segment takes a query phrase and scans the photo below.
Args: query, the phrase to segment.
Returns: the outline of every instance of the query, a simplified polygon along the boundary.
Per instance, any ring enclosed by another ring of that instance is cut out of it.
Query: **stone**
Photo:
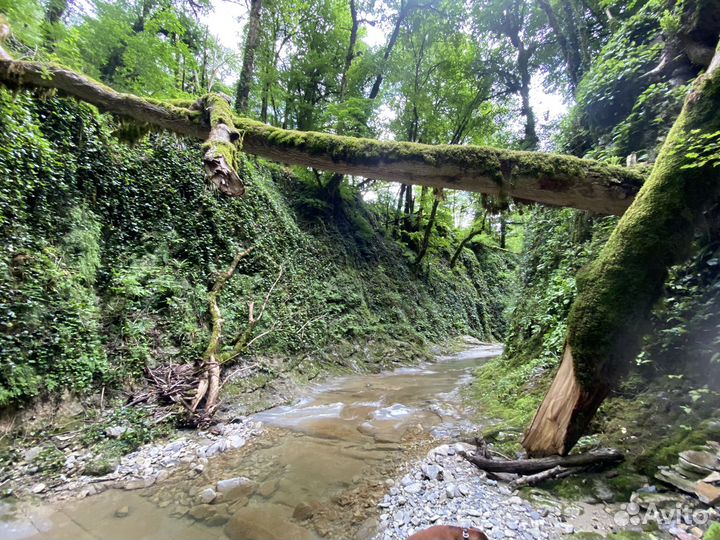
[[[437,465],[433,464],[422,464],[421,469],[424,477],[431,481],[440,480],[443,478],[443,468]]]
[[[292,517],[297,520],[304,521],[312,518],[315,512],[312,506],[304,502],[300,502],[294,509]]]
[[[199,521],[207,519],[217,514],[217,512],[215,508],[208,504],[200,504],[190,508],[188,514],[195,519]]]
[[[416,494],[420,492],[423,488],[422,483],[418,482],[413,482],[404,487],[404,491],[409,494]]]
[[[105,433],[107,437],[117,439],[128,432],[128,428],[125,426],[113,426],[105,429]]]
[[[23,451],[23,460],[30,462],[36,459],[42,451],[44,449],[40,446],[37,446],[30,448]]]
[[[208,487],[200,491],[197,495],[197,500],[202,504],[208,504],[214,501],[217,497],[217,493],[213,488]]]
[[[120,518],[124,518],[128,516],[130,512],[129,507],[126,505],[119,508],[115,511],[115,517]]]
[[[38,483],[33,486],[31,490],[34,494],[38,494],[44,492],[47,488],[46,484],[42,483]]]
[[[720,460],[715,454],[705,451],[701,451],[687,450],[679,454],[680,461],[686,466],[688,466],[701,474],[708,474],[715,470],[720,469]]]
[[[246,477],[237,477],[219,481],[216,487],[217,491],[224,494],[226,500],[230,501],[244,497],[249,497],[257,490],[257,483]]]
[[[701,481],[696,483],[695,488],[695,492],[700,500],[704,503],[713,506],[720,502],[720,487]]]
[[[269,497],[277,490],[278,484],[277,480],[269,480],[261,483],[258,487],[257,491],[260,496],[267,498]]]
[[[711,484],[715,484],[720,483],[720,472],[714,471],[708,475],[704,478],[702,480],[703,482]]]
[[[290,509],[283,505],[273,504],[265,504],[254,506],[248,506],[236,511],[224,528],[224,532],[230,540],[286,540],[290,538],[297,540],[310,540],[316,537],[311,531],[292,522],[292,518],[290,514]]]
[[[603,502],[611,502],[614,500],[615,496],[614,492],[612,491],[606,483],[599,480],[593,481],[593,495],[599,500]]]
[[[446,485],[446,496],[451,499],[456,497],[457,493],[457,489],[455,485],[451,483]]]
[[[212,457],[221,453],[225,451],[227,447],[227,442],[221,439],[212,444],[206,448],[204,453],[205,457]]]
[[[230,449],[238,449],[243,447],[246,443],[246,439],[239,435],[233,435],[227,439],[227,447]]]

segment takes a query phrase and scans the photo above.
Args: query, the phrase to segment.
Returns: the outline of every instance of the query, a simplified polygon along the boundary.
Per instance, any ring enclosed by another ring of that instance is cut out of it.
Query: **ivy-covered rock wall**
[[[258,309],[282,269],[282,273],[255,334],[268,333],[254,343],[248,354],[300,355],[350,342],[384,341],[423,344],[465,332],[490,341],[501,337],[505,326],[503,315],[511,273],[507,254],[488,250],[451,270],[440,260],[420,275],[412,269],[403,247],[386,237],[374,211],[349,189],[344,195],[342,212],[329,208],[319,189],[283,167],[246,159],[240,169],[248,191],[242,199],[225,198],[206,187],[202,172],[199,145],[169,135],[152,134],[131,145],[119,142],[113,133],[115,124],[86,105],[59,98],[39,100],[23,93],[16,95],[0,90],[0,239],[4,248],[0,260],[0,408],[25,404],[39,397],[117,388],[142,376],[144,368],[162,362],[193,362],[208,343],[207,292],[218,272],[225,271],[240,248],[254,246],[251,256],[245,258],[219,299],[228,337],[246,329],[249,301]]]

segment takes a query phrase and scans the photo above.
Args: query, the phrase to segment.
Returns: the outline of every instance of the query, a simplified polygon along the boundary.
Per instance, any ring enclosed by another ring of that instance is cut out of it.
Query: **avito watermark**
[[[612,516],[615,524],[622,527],[630,525],[637,526],[646,524],[650,522],[655,522],[660,525],[684,524],[702,525],[706,524],[711,518],[710,511],[706,509],[694,508],[677,502],[674,508],[659,508],[653,503],[649,503],[644,511],[637,503],[630,503],[621,505],[621,509]]]

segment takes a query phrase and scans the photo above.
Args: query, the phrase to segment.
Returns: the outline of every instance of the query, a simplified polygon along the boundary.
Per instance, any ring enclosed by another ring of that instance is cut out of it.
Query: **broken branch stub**
[[[203,163],[206,175],[209,181],[226,196],[237,197],[242,196],[245,191],[245,184],[238,173],[239,153],[242,142],[240,132],[235,128],[230,107],[230,101],[228,97],[220,94],[210,94],[205,99],[205,107],[210,127],[210,131],[204,147],[206,151],[203,158]]]

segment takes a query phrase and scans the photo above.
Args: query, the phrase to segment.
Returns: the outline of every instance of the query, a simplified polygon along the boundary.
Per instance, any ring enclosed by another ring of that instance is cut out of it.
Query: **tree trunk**
[[[225,195],[235,197],[242,196],[245,191],[245,186],[237,171],[238,166],[238,150],[237,146],[240,141],[240,133],[236,130],[234,125],[228,97],[217,94],[209,94],[205,99],[205,109],[211,129],[206,142],[202,147],[206,150],[203,158],[204,168],[209,181]]]
[[[487,216],[487,211],[483,214],[483,218],[480,227],[471,231],[460,243],[453,255],[450,262],[450,268],[454,268],[461,253],[465,246],[475,237],[483,232],[485,228],[485,223]]]
[[[520,84],[521,106],[521,113],[525,118],[523,149],[528,150],[536,150],[539,140],[537,134],[535,117],[530,100],[530,92],[531,76],[529,66],[529,60],[533,53],[533,48],[527,49],[520,41],[520,46],[518,50],[518,69],[520,73],[521,85]]]
[[[567,339],[561,366],[522,443],[529,455],[567,454],[584,433],[597,409],[639,350],[644,320],[661,294],[669,268],[685,259],[690,251],[696,224],[702,217],[705,209],[716,202],[720,193],[720,157],[707,148],[720,141],[720,114],[720,45],[707,72],[696,80],[673,127],[668,135],[649,178],[628,210],[623,216],[596,260],[578,278],[578,293],[569,315]]]
[[[244,50],[243,61],[240,77],[237,86],[236,100],[235,107],[237,112],[241,114],[247,114],[249,96],[254,70],[254,62],[260,26],[260,19],[262,4],[262,0],[250,0],[250,10],[248,24],[248,31]]]
[[[441,198],[441,193],[435,193],[435,195],[428,222],[426,227],[421,246],[415,261],[415,266],[419,267],[428,250],[432,230],[434,226],[438,208]]]
[[[290,131],[239,117],[233,117],[234,124],[242,134],[242,148],[244,152],[282,163],[316,168],[321,170],[411,184],[478,192],[494,195],[501,194],[521,200],[581,209],[603,214],[622,214],[630,204],[644,178],[638,170],[612,166],[570,156],[523,152],[478,146],[430,145],[360,139],[322,133]],[[0,53],[0,82],[11,88],[51,88],[92,104],[104,111],[186,136],[207,140],[210,128],[205,116],[190,102],[184,107],[117,92],[89,78],[58,65],[12,60],[3,49]],[[288,100],[284,123],[291,112]]]
[[[349,4],[352,20],[352,24],[350,38],[348,48],[342,73],[339,94],[339,102],[342,103],[344,99],[347,89],[347,75],[355,55],[355,49],[359,27],[359,23],[355,1],[356,0],[349,0]]]
[[[376,98],[379,92],[384,76],[385,67],[399,36],[400,31],[402,24],[407,17],[416,6],[416,0],[407,0],[407,3],[403,0],[391,35],[389,39],[384,52],[383,59],[368,97],[371,101]]]
[[[579,51],[575,50],[570,46],[566,35],[549,0],[538,0],[538,3],[547,16],[549,24],[553,31],[556,37],[565,61],[572,91],[574,94],[581,77],[581,63],[579,55]]]
[[[505,213],[501,213],[499,219],[500,217],[500,248],[505,250],[506,246],[507,224],[506,218],[504,214]]]

